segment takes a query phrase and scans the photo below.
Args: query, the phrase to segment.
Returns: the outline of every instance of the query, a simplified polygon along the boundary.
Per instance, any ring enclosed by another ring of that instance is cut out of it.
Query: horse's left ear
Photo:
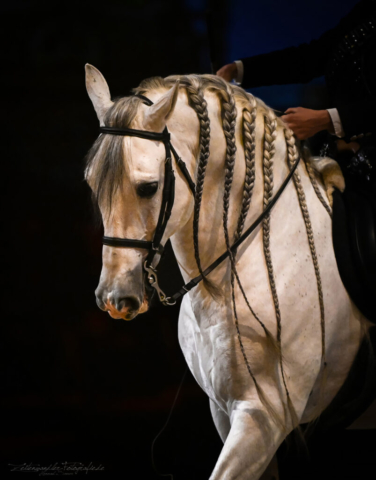
[[[175,106],[177,100],[179,88],[179,81],[177,81],[174,86],[159,99],[156,103],[151,106],[147,108],[143,122],[144,127],[148,129],[153,131],[162,132],[166,125],[166,122],[171,115]]]

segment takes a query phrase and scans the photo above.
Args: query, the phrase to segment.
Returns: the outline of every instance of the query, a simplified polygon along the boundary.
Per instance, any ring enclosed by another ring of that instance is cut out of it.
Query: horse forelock
[[[96,140],[86,156],[86,162],[85,177],[89,184],[92,190],[92,198],[95,205],[101,205],[110,215],[115,193],[124,186],[124,182],[129,176],[128,165],[130,152],[124,150],[124,137],[120,136],[101,134]],[[132,96],[130,97],[123,97],[116,99],[113,105],[107,112],[104,120],[105,126],[119,128],[130,128],[137,114],[138,108],[143,101],[137,97]]]

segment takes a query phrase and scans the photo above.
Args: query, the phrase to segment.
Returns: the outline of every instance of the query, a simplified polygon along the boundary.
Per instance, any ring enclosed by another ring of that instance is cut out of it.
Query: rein
[[[175,193],[175,177],[172,165],[171,151],[175,159],[176,163],[186,180],[191,191],[195,195],[195,185],[184,162],[178,155],[171,143],[170,134],[166,126],[162,133],[126,128],[100,127],[100,132],[106,134],[137,137],[156,141],[160,141],[164,143],[166,153],[165,166],[165,175],[161,207],[156,228],[152,241],[103,236],[103,244],[112,247],[139,248],[146,249],[149,253],[144,263],[144,269],[147,273],[150,285],[156,290],[160,301],[165,305],[175,305],[177,300],[181,298],[199,283],[207,275],[225,260],[229,256],[230,252],[234,252],[268,215],[294,174],[300,160],[299,156],[286,178],[267,206],[255,221],[238,239],[233,245],[216,260],[201,274],[191,280],[172,296],[168,298],[158,285],[157,271],[152,266],[152,262],[156,254],[162,255],[164,247],[161,243],[174,203]],[[140,94],[134,94],[149,106],[153,104],[151,100]]]

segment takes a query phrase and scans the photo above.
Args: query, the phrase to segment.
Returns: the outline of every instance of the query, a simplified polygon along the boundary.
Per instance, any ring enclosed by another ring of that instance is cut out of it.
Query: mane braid
[[[222,97],[222,124],[226,142],[225,174],[224,192],[223,199],[223,223],[226,246],[229,251],[231,246],[229,237],[228,226],[228,219],[230,195],[233,179],[236,155],[235,129],[236,121],[236,107],[234,97],[231,91],[231,87],[226,84],[226,89],[220,90]]]
[[[276,122],[271,113],[264,116],[265,126],[264,139],[263,162],[264,184],[264,195],[263,199],[264,209],[266,208],[273,194],[273,157],[275,152]],[[277,321],[277,340],[280,345],[281,343],[281,317],[278,296],[275,285],[273,264],[271,259],[270,240],[270,212],[263,221],[263,237],[264,253],[269,279]]]
[[[240,237],[243,231],[245,222],[249,209],[253,191],[255,179],[255,125],[257,110],[256,101],[253,96],[250,102],[250,108],[248,107],[243,108],[243,140],[246,170],[242,198],[242,204],[234,240],[235,241]]]
[[[196,187],[195,191],[194,204],[193,233],[194,250],[196,263],[200,273],[202,275],[204,284],[213,297],[219,296],[219,289],[211,282],[207,279],[203,272],[199,252],[199,241],[198,237],[199,231],[199,221],[202,198],[205,177],[208,160],[210,153],[210,122],[208,112],[207,103],[205,99],[199,82],[197,78],[185,76],[181,78],[181,85],[185,87],[188,97],[189,103],[196,113],[199,120],[200,132],[199,159],[197,169]]]
[[[303,217],[305,224],[309,246],[310,250],[316,278],[320,311],[321,339],[323,372],[321,390],[323,392],[326,381],[327,369],[325,339],[325,313],[321,277],[315,244],[313,231],[307,204],[305,194],[302,185],[300,176],[296,171],[293,176],[293,179]],[[288,162],[290,169],[291,169],[297,157],[297,152],[293,132],[289,129],[285,129],[285,136],[288,152]]]
[[[277,343],[279,347],[279,360],[282,379],[287,398],[287,404],[291,419],[293,428],[298,427],[299,423],[294,407],[292,403],[287,385],[283,364],[282,347],[282,338],[281,340],[282,329],[281,314],[277,289],[275,284],[274,269],[271,255],[270,242],[270,221],[271,217],[270,212],[263,221],[263,237],[264,253],[275,312],[277,325]],[[263,163],[264,181],[264,196],[263,201],[265,210],[273,195],[274,182],[273,181],[273,168],[274,164],[273,159],[275,152],[275,145],[277,122],[275,115],[270,109],[264,117],[265,126],[264,137]]]

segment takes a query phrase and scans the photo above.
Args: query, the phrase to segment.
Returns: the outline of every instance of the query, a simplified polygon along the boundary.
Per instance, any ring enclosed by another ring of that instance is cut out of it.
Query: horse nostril
[[[116,308],[119,312],[123,311],[127,311],[130,312],[139,310],[140,306],[140,303],[136,297],[126,297],[120,299],[116,301]]]
[[[99,308],[104,311],[106,310],[106,308],[105,304],[101,298],[102,297],[96,296],[96,303]]]
[[[104,311],[106,310],[106,308],[105,301],[103,300],[106,296],[106,294],[105,290],[102,285],[99,284],[94,293],[95,293],[96,303],[99,308]]]

